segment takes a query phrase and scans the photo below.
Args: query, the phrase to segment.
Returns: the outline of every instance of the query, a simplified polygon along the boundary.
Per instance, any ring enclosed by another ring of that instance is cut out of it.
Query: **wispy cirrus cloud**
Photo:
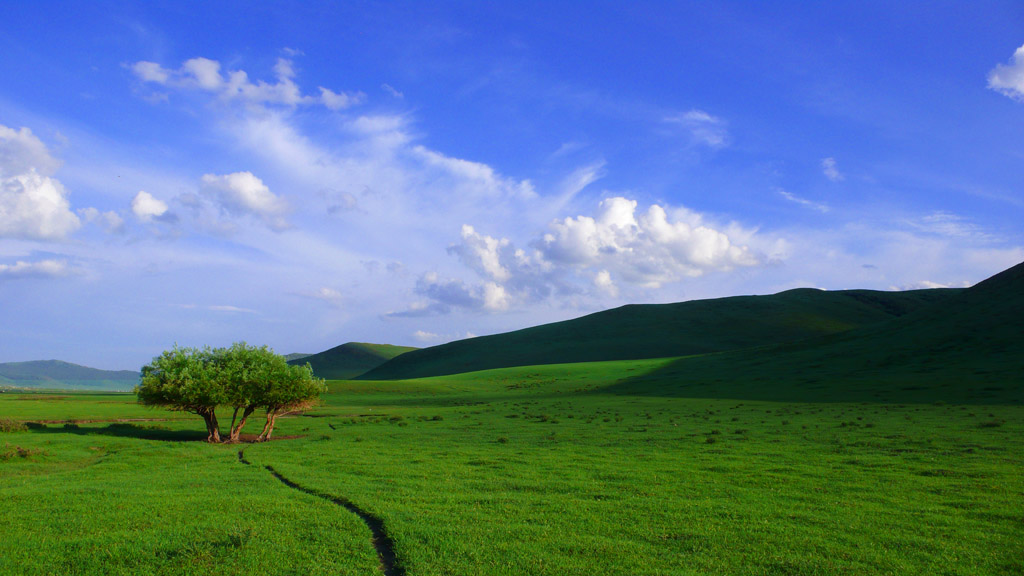
[[[822,213],[826,213],[830,211],[829,206],[825,204],[811,201],[798,196],[778,187],[776,190],[779,195],[789,201]]]
[[[690,135],[692,143],[706,146],[715,149],[725,147],[728,143],[729,136],[725,121],[702,110],[692,109],[684,113],[677,115],[665,117],[664,122],[680,126],[687,130]]]

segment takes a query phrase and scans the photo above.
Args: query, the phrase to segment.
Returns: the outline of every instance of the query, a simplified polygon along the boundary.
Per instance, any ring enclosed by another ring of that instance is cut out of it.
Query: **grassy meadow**
[[[661,359],[511,368],[407,381],[332,381],[322,406],[305,415],[281,419],[273,441],[264,444],[208,445],[200,418],[137,406],[132,395],[0,394],[0,420],[29,423],[26,429],[0,432],[0,574],[381,574],[368,527],[354,514],[326,499],[284,485],[264,465],[306,490],[347,500],[381,519],[394,542],[399,572],[410,575],[521,574],[553,575],[816,574],[1017,574],[1024,573],[1024,407],[1009,396],[968,400],[933,389],[927,402],[912,396],[890,399],[815,396],[814,401],[689,397],[677,388],[686,359]],[[652,381],[660,378],[669,395],[651,395]]]

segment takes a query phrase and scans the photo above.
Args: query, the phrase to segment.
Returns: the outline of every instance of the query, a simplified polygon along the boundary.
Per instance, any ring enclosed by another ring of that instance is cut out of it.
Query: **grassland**
[[[0,574],[382,574],[369,525],[343,504],[381,522],[398,564],[389,575],[810,575],[823,574],[1020,575],[1024,571],[1024,348],[1019,327],[1024,323],[1023,264],[967,290],[928,292],[878,300],[877,293],[831,296],[801,290],[776,296],[798,299],[784,313],[768,314],[763,307],[777,298],[717,302],[709,309],[748,318],[711,338],[716,348],[676,357],[518,366],[408,380],[333,380],[320,408],[279,422],[276,441],[247,445],[208,445],[199,418],[141,408],[130,395],[0,394]],[[463,359],[410,352],[401,358],[441,359],[451,366],[513,357],[480,345],[512,340],[475,339]],[[825,315],[795,317],[796,332],[782,331],[786,318],[809,302],[824,305]],[[616,338],[575,341],[577,350],[631,339],[629,332]],[[828,328],[796,341],[772,335],[806,331],[810,325]],[[562,326],[559,346],[572,346],[574,336]],[[859,323],[837,322],[846,308]],[[541,349],[525,348],[523,359]]]
[[[137,407],[130,396],[1,395],[0,418],[35,421],[170,417],[169,421],[54,423],[0,435],[0,524],[10,528],[0,540],[0,572],[7,574],[192,574],[209,573],[380,574],[367,527],[352,513],[321,498],[289,488],[261,467],[268,465],[301,487],[350,500],[382,520],[395,543],[399,566],[409,575],[476,574],[1019,574],[1024,568],[1024,408],[1008,401],[988,404],[856,401],[759,401],[627,394],[616,386],[640,376],[651,378],[682,360],[646,360],[517,368],[410,381],[332,382],[323,407],[280,423],[281,441],[241,446],[253,467],[238,462],[238,446],[206,445],[199,419]]]

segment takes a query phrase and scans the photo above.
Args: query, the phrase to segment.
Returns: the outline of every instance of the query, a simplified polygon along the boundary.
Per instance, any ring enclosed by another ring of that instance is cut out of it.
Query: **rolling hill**
[[[417,350],[417,348],[380,344],[350,342],[319,353],[289,360],[289,364],[298,365],[310,364],[316,376],[325,379],[350,379],[376,367],[398,356],[411,351]]]
[[[623,393],[679,396],[814,401],[939,401],[961,403],[1024,404],[1024,273],[1023,263],[952,296],[899,318],[814,340],[679,359],[650,373],[620,382],[612,388]]]
[[[727,351],[783,342],[792,342],[846,331],[896,318],[955,297],[961,290],[941,289],[894,292],[861,290],[831,291],[796,289],[769,296],[744,296],[656,305],[629,305],[570,320],[502,334],[472,338],[403,354],[361,375],[359,379],[401,379],[435,376],[506,367],[562,363],[671,357]]]
[[[57,360],[0,363],[0,386],[52,389],[129,390],[139,382],[140,373],[132,371],[110,371],[91,368]]]

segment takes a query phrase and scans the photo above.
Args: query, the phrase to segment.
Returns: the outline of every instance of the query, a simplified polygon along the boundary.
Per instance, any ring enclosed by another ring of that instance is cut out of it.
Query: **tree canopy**
[[[290,366],[285,359],[265,346],[258,347],[239,342],[227,348],[181,348],[177,346],[164,352],[142,368],[142,378],[135,391],[141,404],[194,413],[205,419],[209,442],[222,442],[216,409],[222,406],[230,407],[233,412],[228,442],[237,442],[248,417],[259,408],[266,410],[266,423],[258,441],[268,440],[272,432],[277,416],[309,408],[314,405],[325,388],[322,380],[314,377],[310,366]]]

